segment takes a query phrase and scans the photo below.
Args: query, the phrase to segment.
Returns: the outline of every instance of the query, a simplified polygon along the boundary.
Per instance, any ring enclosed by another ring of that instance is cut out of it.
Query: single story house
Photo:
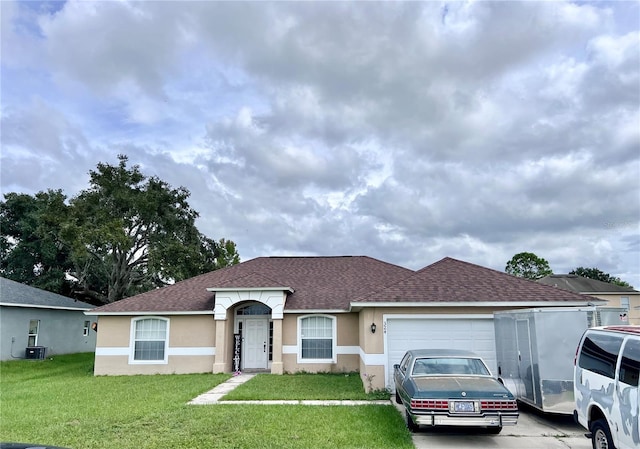
[[[49,355],[83,352],[94,352],[96,344],[96,333],[91,328],[92,323],[97,321],[97,317],[90,312],[95,306],[60,295],[0,277],[0,360],[6,360],[30,358],[42,358]]]
[[[418,271],[414,271],[365,256],[339,257],[261,257],[103,306],[93,311],[100,318],[95,363],[95,375],[215,372],[258,370],[279,374],[287,372],[359,372],[368,376],[374,389],[392,387],[392,369],[408,348],[468,348],[482,355],[495,372],[496,362],[493,311],[519,308],[565,306],[583,306],[598,299],[551,287],[459,260],[445,258]]]
[[[629,324],[633,324],[640,325],[640,292],[629,287],[623,287],[618,285],[576,275],[572,274],[552,274],[541,279],[537,282],[547,285],[598,298],[607,301],[607,307],[625,308],[628,312],[628,318]]]

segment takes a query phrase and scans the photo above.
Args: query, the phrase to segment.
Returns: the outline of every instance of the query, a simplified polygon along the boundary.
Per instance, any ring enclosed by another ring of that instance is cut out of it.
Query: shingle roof
[[[628,287],[624,287],[614,284],[570,274],[555,274],[544,277],[536,282],[579,293],[640,293],[632,288]]]
[[[430,303],[517,302],[533,302],[586,303],[591,300],[598,301],[598,299],[558,289],[477,265],[447,257],[416,272],[412,275],[387,288],[357,300],[361,302],[413,302]]]
[[[214,307],[214,293],[207,291],[208,288],[234,288],[285,287],[295,290],[288,296],[284,310],[348,310],[350,302],[366,293],[380,289],[412,274],[412,270],[364,256],[339,256],[337,257],[261,257],[185,280],[169,286],[141,294],[95,309],[99,313],[212,311]]]
[[[44,290],[26,285],[15,281],[0,277],[0,301],[1,305],[30,306],[44,308],[87,310],[94,309],[96,306]]]

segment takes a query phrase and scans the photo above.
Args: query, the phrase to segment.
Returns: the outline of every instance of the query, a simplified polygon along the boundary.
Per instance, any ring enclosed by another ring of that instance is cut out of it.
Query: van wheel
[[[615,449],[612,439],[611,434],[609,427],[607,423],[604,419],[599,419],[594,422],[591,427],[592,437],[592,445],[593,449]]]

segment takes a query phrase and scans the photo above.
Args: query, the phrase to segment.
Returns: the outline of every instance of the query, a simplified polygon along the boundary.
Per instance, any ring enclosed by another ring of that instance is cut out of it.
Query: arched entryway
[[[271,319],[272,309],[265,304],[257,302],[248,302],[240,305],[234,309],[234,365],[241,370],[266,370],[270,368],[273,357],[273,324]]]

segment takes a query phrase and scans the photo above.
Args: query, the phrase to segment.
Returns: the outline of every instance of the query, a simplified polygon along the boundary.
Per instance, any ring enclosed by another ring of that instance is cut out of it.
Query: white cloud
[[[33,191],[62,187],[70,196],[86,185],[86,173],[100,161],[114,163],[116,154],[124,151],[147,172],[189,189],[193,206],[200,212],[199,226],[208,236],[235,240],[243,258],[280,254],[366,254],[416,269],[447,255],[501,270],[515,253],[528,250],[548,259],[556,272],[593,264],[640,287],[640,247],[637,229],[640,218],[640,53],[636,3],[506,2],[407,2],[403,3],[309,2],[69,2],[47,9],[25,2],[2,2],[2,191]],[[628,226],[608,227],[607,223],[632,223]]]

